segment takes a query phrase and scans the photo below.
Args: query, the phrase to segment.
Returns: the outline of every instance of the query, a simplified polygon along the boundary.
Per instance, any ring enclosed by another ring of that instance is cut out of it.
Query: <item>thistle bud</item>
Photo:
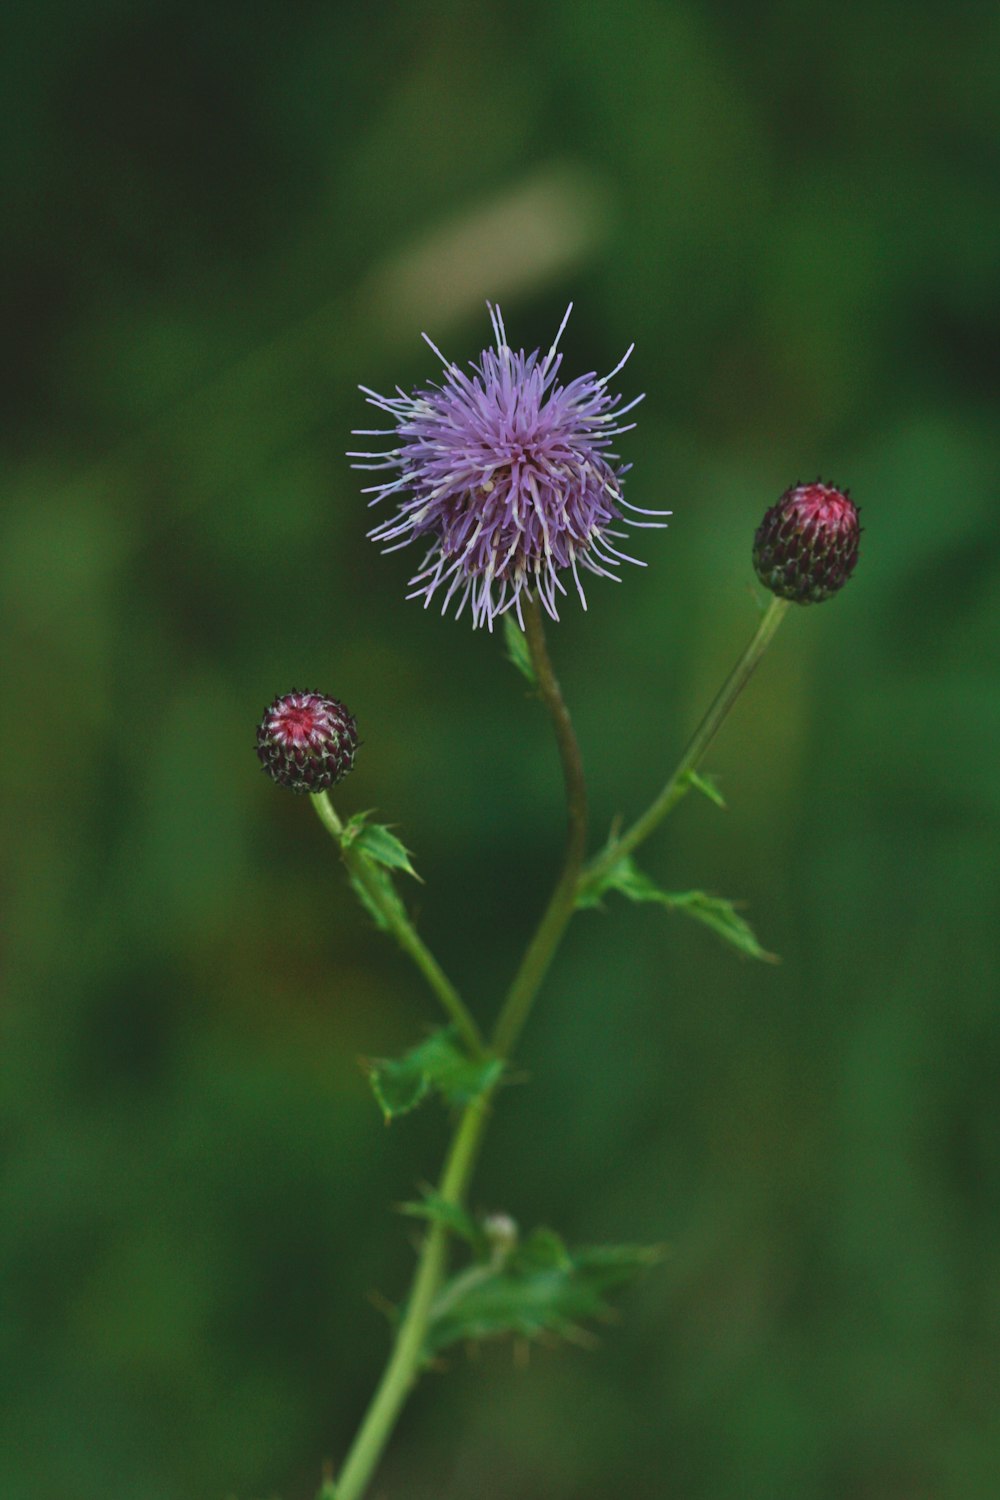
[[[824,601],[838,591],[849,580],[858,559],[860,531],[858,511],[846,492],[818,481],[788,489],[765,515],[754,538],[753,565],[760,581],[780,598],[803,604]]]
[[[256,750],[264,770],[278,784],[298,793],[316,793],[335,785],[351,770],[358,742],[356,721],[342,702],[317,693],[294,691],[276,698],[266,710],[257,730]]]

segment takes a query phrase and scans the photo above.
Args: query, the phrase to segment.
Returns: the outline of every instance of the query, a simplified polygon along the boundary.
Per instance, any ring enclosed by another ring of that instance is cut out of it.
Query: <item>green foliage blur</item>
[[[392,1210],[437,1173],[449,1122],[437,1104],[385,1127],[358,1061],[412,1047],[438,1017],[419,978],[362,914],[310,805],[270,786],[251,752],[255,720],[276,691],[316,687],[348,702],[365,740],[338,810],[377,808],[405,841],[426,884],[406,891],[424,934],[487,1025],[555,871],[563,829],[558,763],[543,715],[494,638],[403,601],[416,553],[381,558],[346,450],[371,414],[355,387],[407,388],[435,374],[421,329],[461,360],[487,343],[486,298],[500,299],[514,344],[545,345],[570,299],[566,370],[608,369],[635,338],[622,389],[648,394],[625,450],[632,503],[675,511],[619,587],[597,580],[549,637],[590,773],[595,842],[655,792],[757,620],[750,540],[765,507],[798,478],[850,484],[866,527],[857,576],[834,602],[793,612],[708,759],[729,810],[689,796],[640,859],[659,884],[736,897],[780,967],[742,961],[684,916],[622,902],[578,917],[520,1049],[521,1082],[502,1091],[471,1201],[582,1243],[666,1242],[668,1258],[630,1290],[598,1350],[454,1352],[409,1405],[374,1493],[400,1499],[967,1500],[1000,1490],[1000,1158],[997,895],[1000,10],[880,0],[745,7],[728,0],[368,4],[11,3],[0,56],[5,182],[2,605],[6,931],[0,1245],[0,1494],[7,1500],[305,1499],[345,1449],[389,1348],[384,1305],[404,1295],[417,1228]]]

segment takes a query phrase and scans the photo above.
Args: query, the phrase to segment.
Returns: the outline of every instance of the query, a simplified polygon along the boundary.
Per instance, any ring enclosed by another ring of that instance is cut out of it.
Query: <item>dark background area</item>
[[[514,346],[546,346],[570,298],[565,370],[609,369],[635,339],[622,389],[648,394],[628,443],[630,500],[676,513],[619,588],[599,581],[549,636],[591,776],[595,838],[647,802],[754,625],[751,536],[766,506],[800,476],[850,484],[866,526],[858,575],[832,604],[793,613],[709,757],[730,810],[690,797],[646,851],[644,865],[666,885],[738,896],[780,967],[744,964],[679,916],[619,905],[576,922],[520,1049],[527,1083],[502,1095],[472,1196],[473,1206],[555,1226],[572,1242],[666,1241],[669,1259],[629,1292],[599,1351],[538,1351],[524,1370],[500,1347],[426,1380],[405,1415],[375,1491],[396,1498],[948,1500],[996,1496],[1000,1482],[997,919],[1000,13],[994,5],[648,3],[202,6],[95,2],[7,6],[3,48],[3,611],[6,864],[0,1254],[0,1484],[5,1500],[311,1496],[323,1457],[340,1458],[383,1363],[389,1333],[367,1296],[401,1297],[414,1259],[409,1227],[390,1208],[438,1169],[448,1124],[436,1108],[384,1128],[357,1060],[406,1048],[435,1017],[419,978],[358,910],[310,806],[270,787],[251,753],[254,722],[275,691],[314,686],[347,700],[366,740],[339,809],[379,808],[413,850],[427,886],[409,891],[423,933],[488,1022],[555,870],[563,822],[555,748],[496,640],[403,601],[416,553],[381,559],[345,451],[368,414],[355,386],[410,387],[435,373],[421,328],[461,360],[487,342],[486,298],[500,299]]]

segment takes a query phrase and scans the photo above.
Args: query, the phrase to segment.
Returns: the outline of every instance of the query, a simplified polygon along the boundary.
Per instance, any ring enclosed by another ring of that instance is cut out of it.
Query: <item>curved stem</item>
[[[580,878],[580,887],[597,883],[616,864],[646,839],[689,789],[691,773],[696,770],[706,750],[745,686],[782,621],[790,602],[773,596],[753,636],[695,731],[674,772],[652,804],[627,831],[610,841],[607,847],[587,864]]]
[[[525,609],[526,635],[538,685],[554,725],[564,773],[568,815],[567,841],[562,872],[502,1007],[491,1042],[497,1055],[506,1060],[519,1036],[572,911],[586,843],[586,793],[582,763],[574,731],[547,653],[539,607],[534,601]],[[447,1230],[436,1220],[427,1233],[419,1258],[407,1307],[388,1363],[334,1488],[337,1500],[361,1500],[423,1363],[423,1348],[434,1300],[447,1266]],[[493,1087],[469,1103],[459,1119],[439,1187],[439,1197],[450,1203],[461,1204],[468,1187],[486,1124]],[[321,811],[323,821],[335,831]]]
[[[492,1036],[492,1047],[503,1058],[509,1057],[520,1035],[550,963],[575,907],[576,891],[586,849],[587,819],[587,794],[581,756],[573,727],[547,652],[541,610],[537,600],[530,601],[524,611],[525,633],[539,689],[553,723],[564,774],[568,824],[563,870],[506,997]]]
[[[482,1057],[485,1052],[485,1046],[478,1027],[455,988],[409,919],[401,902],[396,899],[363,852],[343,842],[344,826],[333,807],[327,791],[309,796],[320,821],[338,844],[344,864],[386,926],[426,979],[473,1057]]]

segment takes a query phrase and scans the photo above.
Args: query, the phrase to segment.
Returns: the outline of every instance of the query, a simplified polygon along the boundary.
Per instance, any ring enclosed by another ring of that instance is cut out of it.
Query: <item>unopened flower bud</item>
[[[482,1229],[491,1248],[494,1252],[506,1255],[517,1246],[519,1231],[516,1221],[509,1215],[502,1213],[494,1213],[482,1219]]]
[[[851,575],[857,562],[861,529],[857,509],[846,492],[818,481],[788,489],[765,515],[754,539],[753,562],[759,580],[780,598],[803,604],[823,601],[841,589]]]
[[[315,692],[294,691],[276,698],[266,710],[257,731],[256,750],[264,769],[276,783],[298,793],[316,793],[334,785],[351,771],[358,742],[356,721],[342,702]]]

